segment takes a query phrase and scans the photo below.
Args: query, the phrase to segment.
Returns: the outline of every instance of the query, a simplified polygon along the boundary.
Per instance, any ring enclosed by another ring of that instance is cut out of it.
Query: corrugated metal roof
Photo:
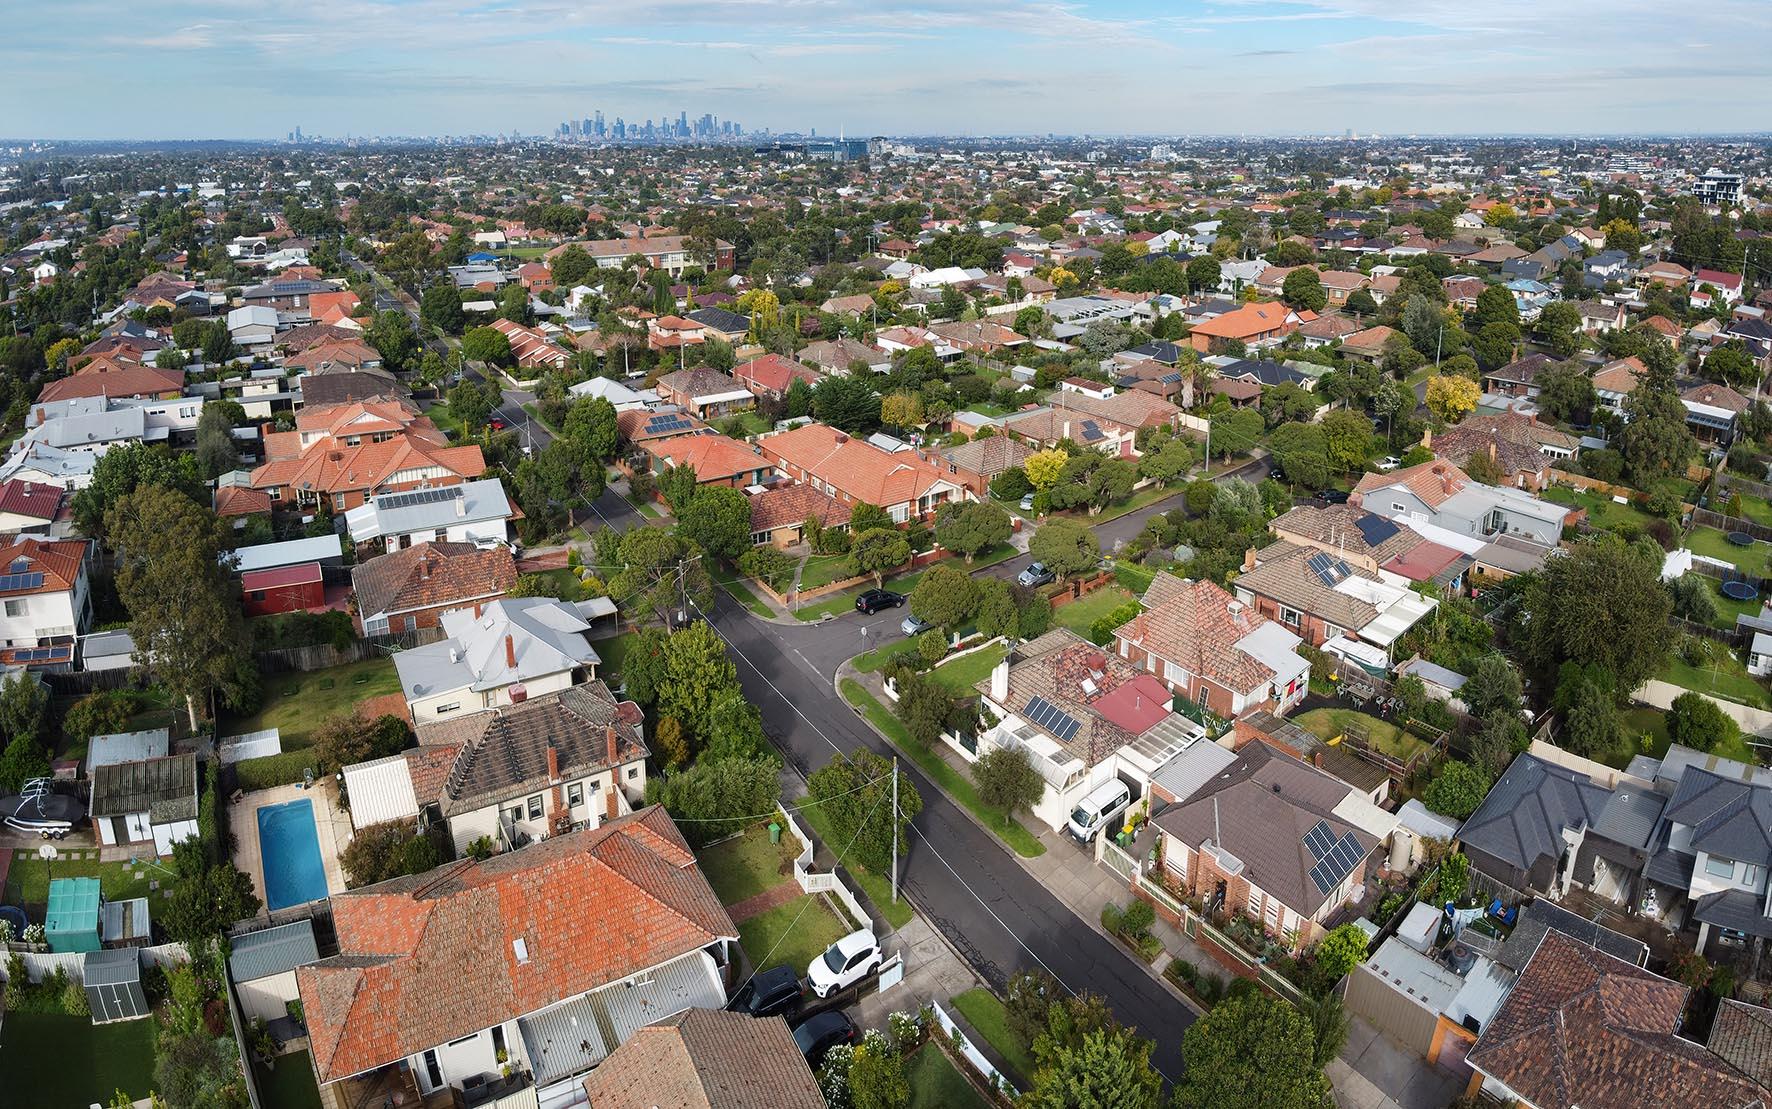
[[[374,824],[416,816],[419,809],[408,763],[402,754],[348,766],[343,769],[345,791],[349,799],[353,827],[360,830]]]
[[[303,919],[286,924],[246,934],[234,940],[229,960],[230,973],[235,982],[245,982],[284,972],[317,961],[319,957],[311,920]]]
[[[538,1088],[590,1069],[640,1028],[691,1008],[721,1008],[726,1001],[717,969],[706,952],[695,951],[642,976],[614,984],[518,1021]]]

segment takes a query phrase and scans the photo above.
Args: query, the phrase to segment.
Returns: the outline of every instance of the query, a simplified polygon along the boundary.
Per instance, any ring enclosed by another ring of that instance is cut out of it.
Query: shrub
[[[1155,921],[1155,915],[1152,906],[1141,898],[1134,898],[1121,916],[1121,927],[1124,932],[1132,936],[1139,936],[1149,931]]]
[[[1090,640],[1100,646],[1111,642],[1114,630],[1137,616],[1143,608],[1136,600],[1129,600],[1115,608],[1092,623],[1089,635]]]
[[[939,662],[947,654],[948,646],[945,634],[939,629],[931,629],[920,634],[917,638],[917,652],[925,663],[932,666]]]
[[[86,1017],[91,1015],[89,1004],[82,983],[69,980],[62,989],[60,1001],[63,1012],[70,1016]]]
[[[278,754],[243,760],[235,765],[237,786],[242,790],[249,792],[302,781],[305,770],[315,763],[311,750],[299,749]]]

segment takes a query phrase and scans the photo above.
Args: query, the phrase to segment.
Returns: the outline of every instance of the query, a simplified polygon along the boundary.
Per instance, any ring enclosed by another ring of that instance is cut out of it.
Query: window
[[[491,1034],[492,1042],[495,1054],[505,1052],[507,1048],[503,1025],[496,1025],[491,1030]]]
[[[528,819],[533,820],[541,819],[543,815],[543,797],[540,795],[530,797],[527,801]]]
[[[1296,627],[1300,625],[1302,621],[1302,614],[1298,611],[1282,605],[1279,609],[1280,618],[1282,623]]]
[[[1729,878],[1733,878],[1735,867],[1734,861],[1713,855],[1709,855],[1706,860],[1705,867],[1707,873],[1714,876]]]
[[[1265,918],[1271,929],[1278,930],[1282,911],[1278,902],[1270,899],[1265,906]]]
[[[1339,637],[1344,634],[1344,629],[1338,626],[1331,624],[1326,624],[1324,633],[1326,638],[1330,639]]]
[[[1187,851],[1177,846],[1174,850],[1165,852],[1165,861],[1168,869],[1177,877],[1185,883],[1188,873]]]
[[[514,823],[523,819],[523,808],[519,805],[504,809],[501,814],[504,820]]]
[[[435,710],[437,715],[441,716],[459,711],[462,706],[460,702],[454,702],[440,705]]]
[[[5,615],[9,618],[17,618],[25,615],[25,602],[21,599],[10,599],[5,601]]]
[[[389,633],[389,624],[387,618],[379,618],[370,621],[366,624],[365,631],[367,635],[372,636],[385,635]]]
[[[1750,888],[1756,888],[1761,876],[1761,868],[1754,864],[1743,864],[1742,871],[1738,883]]]
[[[1263,897],[1262,893],[1258,888],[1251,886],[1249,890],[1248,907],[1248,912],[1251,917],[1259,917],[1261,910]]]
[[[415,616],[408,616],[404,618],[404,631],[410,633],[417,631],[417,621]]]
[[[583,803],[583,788],[581,783],[569,783],[566,792],[568,807],[580,807]]]

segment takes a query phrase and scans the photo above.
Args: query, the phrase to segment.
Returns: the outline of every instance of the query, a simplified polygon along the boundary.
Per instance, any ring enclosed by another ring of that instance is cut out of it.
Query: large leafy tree
[[[608,582],[609,594],[623,608],[633,607],[660,618],[673,628],[682,618],[686,600],[690,614],[710,606],[713,600],[712,582],[702,564],[700,552],[683,538],[665,528],[633,528],[623,535],[615,552],[621,567]]]
[[[460,348],[463,356],[469,360],[504,366],[512,365],[513,359],[509,338],[501,331],[489,325],[469,329],[463,337]]]
[[[1573,421],[1586,418],[1594,409],[1596,398],[1591,376],[1582,366],[1572,362],[1563,362],[1547,366],[1534,377],[1540,389],[1539,404],[1541,412],[1553,421]]]
[[[404,311],[391,309],[379,313],[364,334],[365,341],[379,352],[385,366],[393,372],[403,372],[416,364],[423,347],[412,325],[411,319]]]
[[[75,495],[72,506],[76,521],[85,535],[104,541],[106,537],[106,518],[112,506],[124,497],[142,487],[157,486],[175,489],[194,499],[202,495],[203,484],[194,453],[173,455],[164,447],[136,442],[113,448],[101,455],[94,466],[91,483]]]
[[[1173,1104],[1179,1109],[1319,1109],[1328,1096],[1328,1082],[1314,1061],[1315,1035],[1307,1018],[1285,1002],[1253,990],[1228,997],[1188,1028],[1181,1045],[1187,1072],[1174,1091]]]
[[[983,804],[1003,810],[1005,824],[1011,821],[1016,810],[1030,807],[1039,802],[1045,791],[1045,781],[1033,766],[1026,751],[1018,747],[996,746],[975,761],[970,769]]]
[[[1489,324],[1499,322],[1519,326],[1520,320],[1517,301],[1508,289],[1501,285],[1489,285],[1478,295],[1471,324],[1478,330]]]
[[[974,614],[978,598],[978,587],[973,578],[960,568],[949,565],[938,565],[925,573],[911,592],[910,605],[912,613],[927,622],[946,629],[956,628]]]
[[[241,404],[232,400],[220,399],[207,401],[199,418],[196,434],[196,455],[201,473],[210,480],[235,469],[239,464],[239,456],[231,433],[234,428],[248,422]]]
[[[724,485],[699,488],[679,515],[679,531],[689,540],[707,552],[720,558],[735,559],[751,547],[750,507],[748,498],[739,490]]]
[[[1220,457],[1227,460],[1233,455],[1246,453],[1253,448],[1265,430],[1265,422],[1257,408],[1244,408],[1218,413],[1210,418],[1210,444],[1213,451]]]
[[[697,621],[671,633],[666,650],[664,671],[658,685],[656,702],[659,714],[679,719],[698,737],[704,738],[711,733],[716,710],[729,700],[743,700],[735,666],[726,651],[724,642],[706,621]]]
[[[876,586],[882,585],[884,573],[901,567],[910,560],[911,550],[907,537],[895,528],[876,528],[857,535],[851,547],[851,555],[860,571],[873,575]]]
[[[775,756],[713,758],[709,752],[686,768],[664,775],[656,789],[656,797],[681,824],[692,844],[708,843],[753,825],[757,814],[771,812],[779,796],[781,763]]]
[[[942,506],[938,512],[934,531],[936,539],[943,547],[961,554],[969,565],[977,554],[1008,540],[1012,529],[1009,514],[998,505],[980,501],[958,505],[950,503]]]
[[[1447,424],[1455,424],[1475,410],[1480,399],[1480,391],[1476,383],[1466,376],[1436,375],[1427,380],[1425,394],[1425,403],[1434,416]]]
[[[1073,1109],[1084,1106],[1113,1106],[1117,1109],[1155,1109],[1162,1104],[1162,1079],[1148,1062],[1153,1043],[1136,1035],[1131,1029],[1100,1029],[1083,1034],[1075,1044],[1056,1049],[1050,1061],[1039,1070],[1024,1103],[1037,1109]]]
[[[1282,300],[1290,307],[1301,310],[1320,311],[1326,306],[1327,296],[1317,271],[1307,265],[1288,272],[1282,283]]]
[[[1360,412],[1341,410],[1328,414],[1321,423],[1326,458],[1329,465],[1336,470],[1352,471],[1361,470],[1371,449],[1373,434],[1371,421]]]
[[[1092,531],[1076,521],[1065,519],[1052,519],[1041,526],[1030,540],[1029,551],[1035,560],[1043,563],[1061,579],[1080,572],[1094,565],[1100,557],[1100,543]]]
[[[852,434],[871,430],[878,427],[881,421],[881,400],[870,382],[864,378],[852,376],[829,376],[822,380],[812,392],[812,412],[820,422]]]
[[[891,866],[894,829],[892,801],[892,765],[887,759],[863,748],[848,755],[840,755],[808,777],[808,790],[812,800],[820,805],[832,827],[832,850],[847,853],[842,861],[853,861],[877,873],[885,873]],[[921,797],[907,778],[901,776],[898,783],[898,840],[901,847],[908,842],[908,826],[922,808]]]
[[[1611,674],[1618,690],[1633,691],[1663,666],[1673,636],[1667,622],[1673,602],[1659,580],[1659,567],[1615,536],[1604,535],[1579,542],[1531,576],[1523,590],[1521,610],[1525,618],[1509,638],[1534,672],[1548,679],[1566,662],[1597,666]]]
[[[160,486],[146,486],[131,493],[112,506],[105,526],[117,559],[117,589],[128,613],[138,663],[154,672],[177,700],[183,701],[192,729],[198,726],[199,702],[216,689],[232,704],[253,688],[250,642],[232,581],[221,560],[226,538],[225,529],[213,513],[180,492]]]
[[[598,460],[607,461],[613,458],[617,452],[619,441],[617,414],[612,403],[604,397],[594,397],[576,401],[565,416],[562,430],[567,437],[584,440]]]
[[[420,302],[420,319],[423,326],[440,330],[449,335],[459,334],[465,322],[465,315],[460,294],[452,281],[442,280],[431,285],[425,291]]]
[[[1669,475],[1683,475],[1686,465],[1696,449],[1696,442],[1686,421],[1686,411],[1678,393],[1673,368],[1659,360],[1644,359],[1649,367],[1625,401],[1625,409],[1629,422],[1620,437],[1620,447],[1635,483],[1642,486]]]

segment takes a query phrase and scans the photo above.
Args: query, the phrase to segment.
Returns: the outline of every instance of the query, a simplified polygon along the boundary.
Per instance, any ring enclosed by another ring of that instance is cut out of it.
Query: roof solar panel
[[[1303,842],[1314,858],[1319,861],[1327,854],[1334,844],[1334,836],[1332,830],[1326,821],[1320,820],[1305,834]]]
[[[1080,722],[1044,698],[1037,695],[1029,701],[1025,714],[1029,720],[1062,740],[1070,740],[1080,729]]]
[[[1326,894],[1332,889],[1336,883],[1328,879],[1327,872],[1328,863],[1319,863],[1319,864],[1310,871],[1310,879],[1320,894]]]
[[[1356,525],[1369,546],[1377,546],[1398,533],[1400,529],[1392,520],[1366,513],[1357,520]]]

